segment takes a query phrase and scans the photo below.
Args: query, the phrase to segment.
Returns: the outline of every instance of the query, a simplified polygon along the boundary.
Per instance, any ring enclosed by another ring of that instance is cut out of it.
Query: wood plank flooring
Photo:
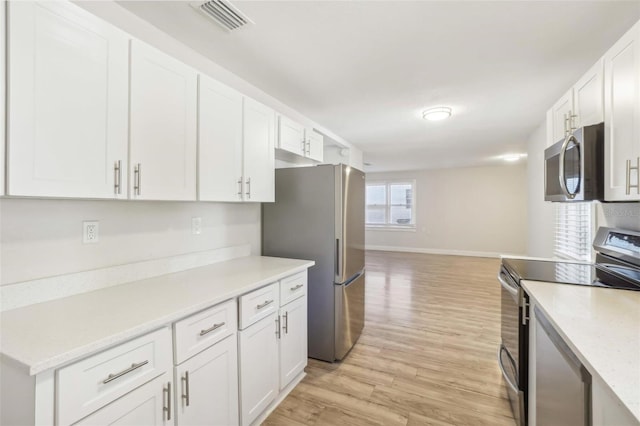
[[[385,252],[366,252],[366,326],[358,342],[343,362],[332,364],[309,359],[306,377],[265,421],[264,425],[496,425],[514,426],[504,385],[496,361],[496,353],[500,339],[500,287],[495,277],[499,267],[499,259]]]

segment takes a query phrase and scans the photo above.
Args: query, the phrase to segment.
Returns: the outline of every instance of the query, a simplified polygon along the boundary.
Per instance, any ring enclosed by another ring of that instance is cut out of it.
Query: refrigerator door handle
[[[337,238],[336,241],[336,275],[340,276],[340,239]]]

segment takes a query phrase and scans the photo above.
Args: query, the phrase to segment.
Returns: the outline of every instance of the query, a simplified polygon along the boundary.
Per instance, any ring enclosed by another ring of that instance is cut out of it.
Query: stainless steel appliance
[[[308,298],[308,353],[310,357],[331,362],[342,359],[356,342],[364,326],[364,309],[365,287],[364,256],[365,181],[363,172],[345,165],[322,165],[318,166],[276,169],[276,202],[262,205],[262,255],[315,260],[316,264],[309,269]]]
[[[536,423],[542,425],[587,426],[591,425],[591,375],[552,326],[541,310],[536,307],[535,311],[536,321],[535,345],[536,367]]]
[[[601,227],[598,231],[593,246],[597,253],[596,264],[515,258],[503,258],[498,277],[501,287],[501,342],[498,355],[498,362],[507,385],[509,400],[518,425],[526,425],[528,416],[528,368],[529,336],[529,311],[528,296],[519,283],[523,280],[542,281],[561,284],[586,285],[640,291],[640,232],[628,230]]]
[[[564,139],[556,143],[545,150],[545,200],[561,202],[598,200],[604,199],[604,122],[596,125],[587,126],[578,129]]]

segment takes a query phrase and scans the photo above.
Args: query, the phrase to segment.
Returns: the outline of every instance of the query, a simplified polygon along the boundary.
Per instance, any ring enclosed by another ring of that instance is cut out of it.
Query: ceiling
[[[492,164],[504,153],[526,152],[526,139],[543,120],[547,109],[640,17],[640,1],[499,1],[495,2],[473,1],[235,1],[235,5],[256,23],[232,33],[226,32],[184,2],[162,1],[124,1],[119,4],[363,150],[368,171],[402,170]],[[441,122],[426,122],[420,112],[428,106],[451,106],[453,117]]]

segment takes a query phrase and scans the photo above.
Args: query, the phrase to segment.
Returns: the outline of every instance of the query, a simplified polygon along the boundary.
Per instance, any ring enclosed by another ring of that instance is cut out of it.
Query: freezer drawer
[[[363,272],[347,284],[335,284],[335,291],[336,308],[335,313],[336,317],[335,346],[335,359],[340,360],[346,355],[356,342],[360,335],[364,326],[365,316],[365,274]]]

